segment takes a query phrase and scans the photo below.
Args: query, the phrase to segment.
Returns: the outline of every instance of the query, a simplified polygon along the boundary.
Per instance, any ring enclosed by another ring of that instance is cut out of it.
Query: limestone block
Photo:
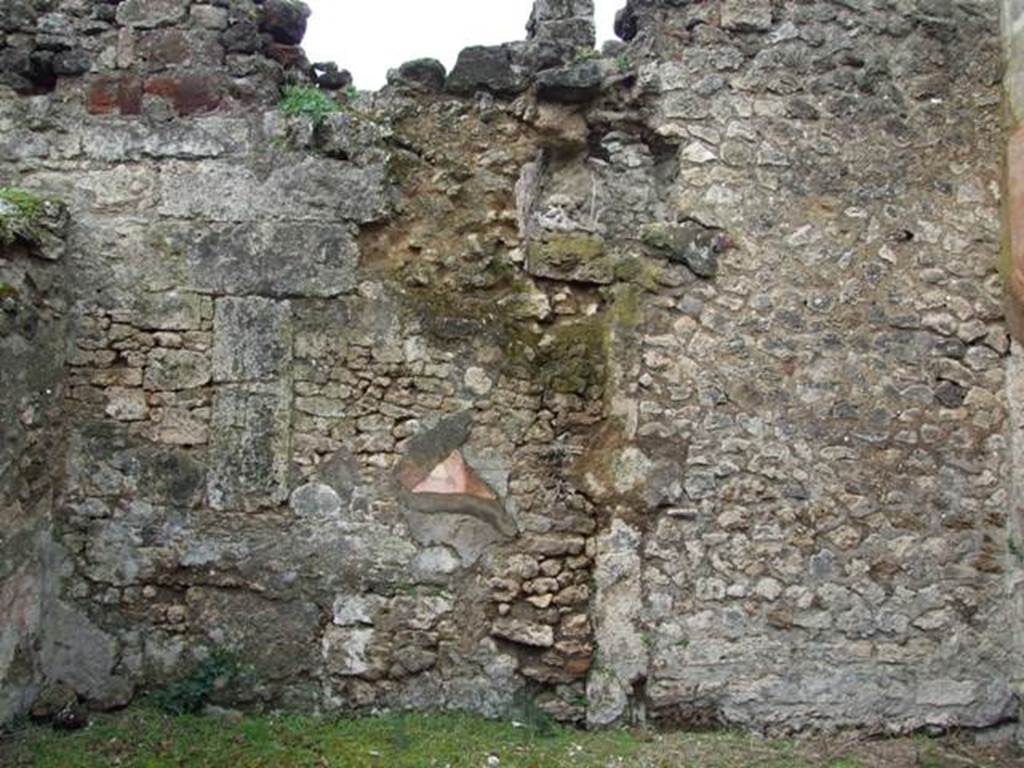
[[[208,412],[205,416],[195,412],[174,408],[162,411],[159,415],[159,419],[147,432],[150,438],[156,442],[182,446],[203,445],[209,441],[208,418]]]
[[[328,672],[340,676],[355,676],[364,675],[374,668],[369,655],[370,645],[374,638],[375,630],[371,628],[361,628],[339,627],[331,625],[327,627],[323,635],[322,649]]]
[[[619,719],[625,712],[633,682],[647,674],[647,653],[639,625],[640,613],[643,603],[641,577],[641,532],[619,519],[615,519],[606,533],[599,537],[595,573],[596,591],[593,614],[597,652],[607,662],[588,679],[587,696],[591,703],[587,713],[588,723],[595,726],[607,725]]]
[[[148,390],[180,390],[200,387],[210,382],[210,366],[206,356],[202,353],[187,350],[156,348],[149,353],[144,378],[144,387]]]
[[[216,509],[242,508],[251,509],[261,506],[276,506],[287,499],[290,455],[290,440],[291,394],[289,381],[272,384],[222,385],[215,396],[211,425],[211,437],[207,491],[209,503]]]
[[[771,3],[767,0],[723,0],[721,11],[721,23],[724,28],[739,31],[766,31],[771,28],[772,20]]]
[[[214,227],[189,246],[187,258],[188,284],[193,290],[203,293],[236,293],[280,297],[300,296],[311,297],[332,297],[351,291],[355,285],[355,271],[358,259],[357,245],[348,227],[331,224],[262,222],[228,227]]]
[[[196,294],[175,290],[166,292],[140,294],[133,309],[132,316],[132,325],[145,330],[194,330],[200,328],[202,299]]]
[[[614,264],[606,255],[604,242],[601,237],[582,233],[550,234],[546,239],[533,241],[528,247],[527,270],[530,274],[548,279],[609,285],[614,279]]]
[[[195,4],[190,9],[190,15],[193,22],[199,26],[208,29],[221,30],[226,28],[228,24],[229,15],[227,10],[214,5],[200,4]]]
[[[411,565],[413,573],[418,580],[429,582],[442,581],[447,577],[461,569],[461,562],[457,555],[448,546],[434,546],[425,548],[416,556]]]
[[[333,624],[342,627],[353,627],[363,625],[372,626],[375,622],[376,615],[385,605],[387,601],[382,596],[370,594],[341,594],[335,598],[333,606]]]
[[[254,297],[237,298],[227,297],[215,301],[214,334],[212,370],[214,382],[258,381],[272,379],[284,373],[291,359],[292,349],[292,329],[289,303]]]
[[[169,162],[161,176],[161,215],[184,218],[204,218],[212,221],[235,222],[259,219],[289,219],[335,221],[342,219],[364,224],[380,220],[389,214],[390,202],[386,182],[386,170],[383,164],[355,166],[327,158],[296,157],[295,162],[279,164],[268,176],[263,177],[253,169],[240,164],[209,161],[194,165],[177,166]]]
[[[127,0],[119,5],[116,18],[119,24],[131,27],[144,28],[151,28],[176,24],[185,19],[189,4],[188,0]]]
[[[146,418],[148,411],[145,394],[141,389],[113,387],[106,390],[107,404],[105,411],[111,417],[120,421],[138,421]]]
[[[546,648],[554,645],[554,629],[548,625],[531,623],[523,620],[508,618],[499,618],[492,624],[491,635],[523,645]]]

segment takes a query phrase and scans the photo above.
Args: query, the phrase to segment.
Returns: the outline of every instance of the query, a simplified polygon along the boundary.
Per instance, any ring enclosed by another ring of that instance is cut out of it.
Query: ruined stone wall
[[[324,120],[286,117],[275,107],[280,85],[316,80],[297,47],[305,17],[296,4],[144,0],[85,5],[68,0],[54,13],[4,17],[7,85],[0,98],[0,182],[63,198],[72,214],[62,275],[69,294],[61,457],[49,475],[59,492],[53,526],[69,557],[60,601],[91,627],[90,645],[111,649],[91,667],[115,691],[163,686],[218,649],[238,655],[246,671],[218,696],[237,703],[328,710],[396,706],[466,708],[496,716],[526,698],[560,718],[597,725],[646,717],[684,724],[732,723],[761,729],[987,727],[1015,718],[1013,617],[1007,608],[1009,477],[1006,332],[998,272],[1000,54],[997,9],[991,2],[777,1],[629,2],[616,25],[626,41],[595,54],[590,2],[538,2],[524,42],[466,49],[450,74],[430,60],[400,66],[382,93],[364,94]],[[122,699],[77,687],[99,705]]]
[[[0,657],[0,722],[28,707],[45,677],[39,652],[50,600],[56,584],[54,569],[57,558],[51,535],[54,507],[54,467],[60,463],[61,441],[59,422],[62,399],[66,301],[61,260],[63,248],[61,227],[67,214],[59,205],[32,197],[0,194],[0,360],[0,507]]]
[[[1024,369],[1020,344],[1024,337],[1024,201],[1024,137],[1020,123],[1024,101],[1024,9],[1019,2],[1003,0],[1002,22],[1004,57],[1007,65],[1004,77],[1004,108],[1008,139],[1006,148],[1003,211],[1003,242],[1001,266],[1006,287],[1006,304],[1008,324],[1015,337],[1008,362],[1006,395],[1009,413],[1008,424],[1010,459],[1009,477],[1008,539],[1012,544],[1008,570],[1008,609],[1014,622],[1015,644],[1018,651],[1024,650],[1024,561],[1018,544],[1024,540]],[[1012,683],[1018,694],[1023,690],[1019,663],[1013,666]]]

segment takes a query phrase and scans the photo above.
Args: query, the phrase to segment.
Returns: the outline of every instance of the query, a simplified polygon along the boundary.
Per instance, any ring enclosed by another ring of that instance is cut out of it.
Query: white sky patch
[[[350,2],[346,0],[305,0],[313,12],[303,44],[310,61],[335,61],[341,68],[351,70],[357,89],[376,90],[385,84],[387,71],[409,60],[426,57],[439,59],[450,70],[462,48],[472,45],[487,45],[525,39],[525,27],[533,4],[532,0],[377,0],[370,2]],[[596,0],[598,49],[602,41],[615,38],[612,28],[615,12],[625,4],[625,0]]]

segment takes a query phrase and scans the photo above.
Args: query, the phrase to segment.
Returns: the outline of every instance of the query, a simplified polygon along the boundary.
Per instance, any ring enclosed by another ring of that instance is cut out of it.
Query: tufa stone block
[[[212,366],[214,380],[218,382],[235,382],[267,380],[281,375],[290,361],[292,350],[292,334],[289,303],[254,297],[226,297],[215,302],[213,359]]]

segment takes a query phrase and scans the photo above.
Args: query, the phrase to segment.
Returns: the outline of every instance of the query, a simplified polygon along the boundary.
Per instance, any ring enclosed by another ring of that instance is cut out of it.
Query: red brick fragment
[[[187,116],[195,113],[212,111],[218,108],[223,100],[219,82],[208,76],[194,74],[178,76],[155,76],[148,79],[145,84],[145,93],[159,96],[171,102],[180,116]]]
[[[88,86],[86,97],[86,108],[90,114],[106,114],[117,112],[123,115],[137,115],[142,113],[142,81],[137,77],[130,75],[106,75],[95,78]]]

